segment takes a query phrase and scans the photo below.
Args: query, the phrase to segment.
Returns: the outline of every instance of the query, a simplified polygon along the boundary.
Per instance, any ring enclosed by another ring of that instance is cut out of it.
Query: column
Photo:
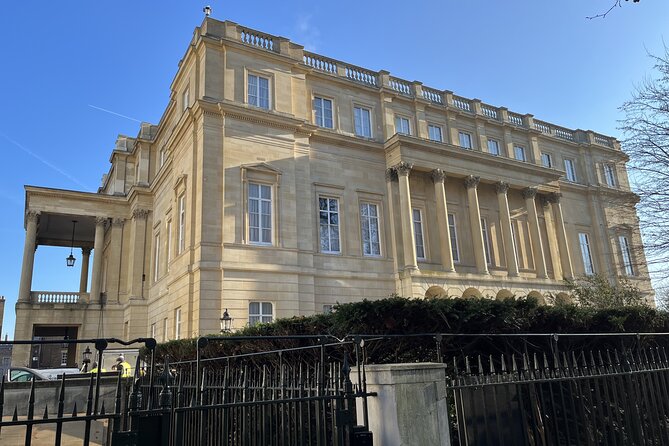
[[[108,259],[107,284],[106,291],[109,298],[113,296],[118,301],[120,301],[120,277],[121,255],[123,247],[123,231],[124,219],[120,218],[113,218],[111,221],[110,238]]]
[[[414,238],[415,237],[412,219],[412,215],[411,200],[409,182],[409,174],[413,166],[412,164],[401,162],[395,166],[398,175],[400,198],[400,210],[403,248],[404,256],[404,270],[418,270],[417,264],[416,253]]]
[[[553,269],[553,278],[556,280],[563,280],[562,270],[560,262],[560,257],[557,239],[557,236],[551,205],[545,197],[543,197],[542,202],[544,217],[546,224],[546,229],[548,241],[548,248],[550,253],[552,269]]]
[[[532,251],[534,259],[536,274],[538,278],[547,278],[546,264],[543,246],[541,238],[539,223],[536,208],[535,200],[537,189],[533,187],[528,187],[523,190],[522,194],[525,201],[532,244]]]
[[[34,263],[34,259],[36,247],[37,226],[40,213],[38,212],[29,210],[26,214],[26,234],[25,238],[21,277],[18,295],[18,300],[24,302],[30,302],[30,295]]]
[[[145,271],[144,264],[146,245],[147,219],[150,212],[145,209],[135,208],[132,213],[132,220],[128,258],[128,278],[127,287],[129,298],[143,298],[143,283]]]
[[[465,178],[464,184],[467,190],[470,224],[475,259],[477,270],[480,274],[488,274],[487,262],[485,254],[484,242],[482,232],[481,221],[478,198],[477,188],[481,177],[470,175]]]
[[[398,253],[396,235],[396,230],[394,216],[396,215],[395,210],[395,195],[393,186],[393,182],[398,183],[398,177],[395,169],[391,167],[386,169],[385,175],[387,192],[389,217],[388,221],[390,222],[390,234],[391,254],[394,260],[395,266],[398,270],[400,266],[400,262],[398,258]]]
[[[91,248],[82,248],[82,262],[81,269],[80,282],[79,293],[86,293],[88,286],[88,274]]]
[[[434,169],[431,174],[434,185],[437,210],[437,221],[439,230],[440,242],[440,249],[442,264],[445,271],[451,272],[455,272],[449,228],[447,202],[445,190],[445,173],[440,169]]]
[[[508,273],[509,276],[514,277],[519,275],[518,261],[516,256],[515,247],[511,225],[510,213],[508,203],[507,194],[509,187],[508,183],[502,182],[498,182],[495,186],[497,193],[501,227]]]
[[[105,225],[108,219],[104,217],[96,217],[94,245],[94,257],[91,283],[90,302],[93,303],[100,303],[101,272],[104,241],[104,237]]]
[[[568,244],[562,211],[560,202],[561,194],[559,193],[552,193],[546,198],[551,204],[554,214],[556,231],[560,253],[560,260],[563,274],[565,279],[573,279],[573,269]]]

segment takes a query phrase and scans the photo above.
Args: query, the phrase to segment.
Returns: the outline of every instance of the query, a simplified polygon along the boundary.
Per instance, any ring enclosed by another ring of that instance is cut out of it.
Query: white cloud
[[[296,34],[295,42],[302,45],[309,51],[316,52],[320,41],[320,30],[312,23],[313,16],[310,14],[300,14],[297,19],[295,27],[296,31],[295,36]]]

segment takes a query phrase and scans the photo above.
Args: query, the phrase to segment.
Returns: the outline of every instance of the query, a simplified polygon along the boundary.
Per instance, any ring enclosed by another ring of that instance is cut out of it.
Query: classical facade
[[[637,197],[630,191],[623,152],[615,139],[589,131],[568,129],[471,99],[308,52],[295,42],[208,17],[194,34],[172,84],[169,103],[158,125],[143,124],[136,138],[120,136],[111,156],[111,167],[97,193],[26,187],[25,250],[17,307],[16,340],[68,331],[69,336],[157,337],[158,341],[218,332],[222,313],[227,309],[234,328],[274,318],[328,311],[333,304],[389,296],[485,296],[500,298],[525,295],[566,297],[563,279],[600,272],[614,282],[626,276],[653,298],[634,209]],[[38,245],[70,246],[73,231],[74,245],[82,250],[76,265],[82,268],[80,288],[70,293],[31,290],[34,253]],[[26,363],[29,352],[16,348],[15,363]]]

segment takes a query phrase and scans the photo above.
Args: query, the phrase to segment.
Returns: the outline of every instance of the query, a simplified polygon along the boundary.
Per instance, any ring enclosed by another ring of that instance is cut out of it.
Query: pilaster
[[[431,172],[431,176],[434,186],[437,210],[437,219],[439,231],[440,243],[440,250],[442,265],[445,271],[451,272],[455,271],[449,230],[447,201],[445,189],[445,180],[446,176],[443,170],[436,169]]]
[[[519,275],[519,270],[511,224],[510,214],[507,195],[509,188],[508,183],[502,182],[498,182],[495,186],[497,193],[501,227],[508,273],[509,276],[516,277]]]
[[[488,272],[481,222],[477,188],[481,179],[477,176],[470,175],[465,178],[464,184],[467,190],[470,224],[474,254],[477,270],[481,274],[488,274]]]
[[[523,190],[522,194],[525,201],[529,225],[532,244],[532,251],[534,259],[536,274],[538,278],[547,278],[546,264],[543,246],[541,238],[538,217],[536,209],[535,198],[537,193],[537,189],[533,187],[529,187]]]

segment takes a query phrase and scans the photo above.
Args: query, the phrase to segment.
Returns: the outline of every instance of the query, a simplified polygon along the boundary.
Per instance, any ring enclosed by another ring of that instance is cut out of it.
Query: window
[[[481,218],[481,223],[483,240],[484,244],[484,250],[487,264],[491,265],[493,264],[492,251],[490,244],[489,229],[488,231],[487,221],[485,218]]]
[[[573,160],[569,159],[565,159],[564,162],[565,169],[566,175],[566,179],[571,182],[576,182],[576,174]]]
[[[584,270],[586,275],[594,275],[594,268],[591,255],[589,240],[588,234],[584,233],[579,233],[579,241],[582,258],[584,266]]]
[[[321,252],[328,253],[341,253],[339,235],[339,210],[338,199],[334,198],[319,197],[319,217],[320,239],[320,246]]]
[[[604,164],[604,173],[606,184],[610,187],[615,187],[616,185],[614,169],[614,166],[610,164]]]
[[[550,154],[546,153],[542,153],[541,156],[542,165],[543,167],[552,168],[553,166],[552,158]]]
[[[269,92],[269,79],[258,75],[248,74],[248,78],[247,93],[248,93],[247,102],[251,105],[266,109],[270,109]]]
[[[154,272],[153,276],[154,282],[157,282],[160,277],[160,235],[159,233],[154,236]]]
[[[190,104],[189,95],[189,88],[186,88],[183,93],[182,98],[182,110],[184,111],[188,108]]]
[[[150,333],[150,337],[155,339],[156,335],[156,323],[152,323],[151,326]]]
[[[179,221],[177,247],[177,252],[178,254],[182,253],[185,249],[185,228],[186,218],[185,211],[186,213],[185,193],[182,193],[178,199],[178,217]]]
[[[273,320],[273,304],[270,302],[249,302],[249,324],[254,325],[258,323],[271,323]]]
[[[428,125],[428,129],[429,139],[433,141],[442,142],[443,140],[442,133],[442,129],[440,126],[434,125]]]
[[[361,229],[362,233],[363,255],[370,256],[380,256],[380,245],[379,226],[378,207],[376,204],[366,203],[362,203],[360,207]]]
[[[181,339],[181,330],[182,320],[181,309],[180,307],[175,310],[175,321],[174,334],[174,338],[177,340]]]
[[[488,152],[493,155],[497,156],[500,154],[498,141],[493,139],[488,139],[487,144],[488,148]]]
[[[330,304],[324,304],[323,307],[323,312],[324,314],[328,314],[332,313],[334,309],[334,305]]]
[[[462,148],[468,149],[472,149],[472,143],[471,136],[469,133],[463,132],[459,132],[459,143]]]
[[[525,151],[524,147],[519,146],[515,146],[514,149],[514,153],[515,159],[521,161],[525,162],[526,160]]]
[[[399,116],[395,116],[395,121],[396,133],[408,135],[411,135],[411,132],[409,120],[407,118]]]
[[[455,216],[454,214],[448,214],[448,218],[449,232],[451,244],[452,253],[453,261],[458,262],[460,261],[459,254],[459,249],[457,239],[457,230]]]
[[[631,251],[628,238],[627,236],[619,236],[619,243],[622,255],[624,273],[628,276],[634,276],[634,271],[631,255]]]
[[[249,242],[257,244],[271,244],[272,240],[272,214],[271,191],[271,186],[257,183],[248,183],[248,203],[249,225]]]
[[[354,119],[355,135],[370,138],[372,137],[371,128],[371,113],[369,109],[356,106],[354,109]]]
[[[169,271],[169,269],[170,265],[169,265],[172,258],[172,249],[171,245],[172,235],[172,220],[168,218],[166,226],[166,249],[167,259],[166,257],[167,265],[167,271]]]
[[[168,318],[164,318],[163,323],[163,342],[166,342],[168,339]]]
[[[414,208],[412,212],[413,216],[413,220],[415,239],[416,251],[416,255],[418,259],[425,259],[425,252],[423,231],[422,222],[422,213],[420,209],[416,209]]]
[[[317,126],[333,129],[333,109],[331,100],[318,97],[314,97],[313,104],[315,116],[315,122]]]

